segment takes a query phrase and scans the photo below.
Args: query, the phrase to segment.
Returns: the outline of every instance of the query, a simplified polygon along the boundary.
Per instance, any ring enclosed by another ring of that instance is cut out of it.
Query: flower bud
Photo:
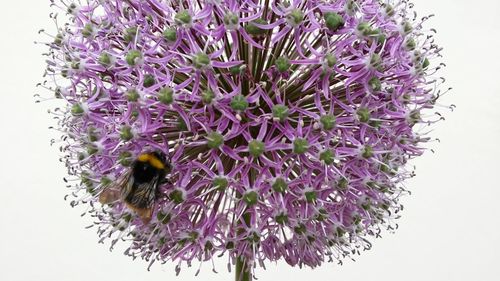
[[[327,115],[323,115],[320,117],[320,121],[322,129],[326,131],[330,131],[331,130],[335,127],[336,123],[336,119],[334,115],[329,114]]]
[[[284,193],[286,192],[288,188],[288,184],[286,182],[284,178],[280,177],[278,178],[276,178],[272,184],[272,188],[275,192],[280,193]]]
[[[289,67],[290,69],[291,64],[288,58],[283,56],[280,57],[275,60],[275,65],[278,71],[282,73],[288,71]]]
[[[277,119],[281,122],[283,122],[287,119],[289,114],[289,110],[287,106],[283,105],[274,105],[272,109],[273,117]]]
[[[127,54],[125,58],[126,61],[128,65],[133,66],[137,65],[139,63],[143,56],[141,52],[137,50],[130,50]]]
[[[255,157],[259,157],[261,155],[265,152],[265,145],[262,141],[256,140],[251,140],[248,145],[248,149],[250,154]]]
[[[165,87],[160,90],[158,94],[158,98],[160,102],[166,105],[169,105],[173,103],[174,99],[174,91],[173,89],[169,87]]]
[[[172,27],[164,30],[163,35],[164,39],[168,42],[172,43],[176,41],[177,41],[177,30],[173,27]]]
[[[242,198],[243,202],[245,202],[249,208],[257,204],[258,202],[258,193],[254,191],[249,191],[245,193]]]
[[[174,19],[177,24],[183,26],[190,26],[192,22],[192,18],[188,11],[186,10],[181,10],[183,11],[179,11],[175,16]]]
[[[237,95],[232,98],[230,105],[233,110],[239,112],[246,110],[249,104],[245,97],[242,95]]]
[[[345,23],[343,18],[342,17],[342,16],[337,13],[333,12],[328,12],[324,14],[324,18],[326,27],[331,31],[334,32],[343,27]]]
[[[211,149],[217,149],[224,144],[224,138],[220,133],[214,132],[212,132],[208,134],[206,138],[207,140],[207,146]]]
[[[308,151],[309,145],[308,140],[304,138],[296,138],[293,143],[293,152],[296,154],[302,154]]]

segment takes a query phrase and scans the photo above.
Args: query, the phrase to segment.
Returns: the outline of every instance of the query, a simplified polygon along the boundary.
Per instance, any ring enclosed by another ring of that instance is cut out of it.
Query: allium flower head
[[[370,247],[369,236],[378,236],[383,228],[392,229],[402,207],[398,200],[405,192],[403,181],[413,175],[406,165],[409,159],[423,153],[422,143],[428,141],[424,127],[440,119],[423,111],[433,108],[439,95],[439,80],[433,76],[438,67],[431,67],[440,51],[422,25],[427,18],[415,18],[408,1],[345,0],[331,1],[185,0],[76,1],[60,0],[52,3],[71,18],[51,41],[47,75],[54,78],[56,97],[64,101],[64,106],[54,112],[64,135],[62,149],[69,172],[72,205],[86,204],[102,240],[111,239],[113,244],[122,239],[128,246],[127,255],[153,261],[183,263],[208,260],[226,253],[231,263],[243,259],[247,265],[264,265],[266,261],[284,260],[291,265],[315,267],[326,261],[336,261]],[[107,206],[98,203],[98,196],[107,186],[123,177],[137,156],[152,149],[164,152],[174,168],[160,187],[154,203],[152,221],[145,223],[121,201]]]

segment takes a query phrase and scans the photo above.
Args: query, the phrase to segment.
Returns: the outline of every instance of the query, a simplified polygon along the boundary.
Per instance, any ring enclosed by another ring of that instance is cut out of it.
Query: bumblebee
[[[171,172],[171,165],[167,160],[165,154],[159,151],[141,153],[132,164],[131,169],[124,174],[117,182],[106,187],[99,195],[99,202],[102,204],[111,204],[118,201],[123,202],[126,206],[140,217],[145,225],[151,221],[153,206],[158,196],[158,186],[169,181],[165,176]]]

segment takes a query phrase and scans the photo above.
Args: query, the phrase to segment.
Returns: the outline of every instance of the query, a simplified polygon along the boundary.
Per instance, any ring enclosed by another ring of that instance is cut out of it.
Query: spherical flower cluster
[[[439,95],[439,80],[433,76],[438,68],[429,63],[441,55],[430,34],[422,26],[426,19],[416,19],[408,1],[348,0],[327,1],[229,0],[131,0],[127,1],[91,0],[76,2],[53,0],[53,5],[70,17],[68,23],[59,29],[49,46],[47,76],[53,78],[55,96],[65,104],[54,112],[64,135],[62,149],[70,175],[67,179],[72,205],[86,205],[102,240],[111,239],[113,245],[122,239],[129,246],[125,254],[155,262],[175,261],[179,264],[208,260],[226,253],[232,264],[243,261],[248,267],[265,266],[265,262],[283,259],[290,265],[315,267],[326,261],[337,261],[371,247],[367,237],[380,235],[382,228],[392,229],[402,207],[398,199],[405,192],[403,181],[414,174],[406,165],[409,159],[423,153],[422,143],[428,141],[423,128],[440,119],[423,111],[433,108]],[[164,152],[172,166],[166,181],[158,186],[151,222],[144,222],[125,203],[100,204],[97,197],[106,187],[122,178],[138,155],[151,149]]]

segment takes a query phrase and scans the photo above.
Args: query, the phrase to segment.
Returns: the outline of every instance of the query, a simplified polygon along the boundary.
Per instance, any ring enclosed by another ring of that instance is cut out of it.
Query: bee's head
[[[150,153],[155,156],[157,159],[164,163],[166,162],[166,156],[162,151],[158,150],[154,151]]]
[[[153,155],[165,165],[165,169],[168,171],[170,171],[172,167],[170,161],[168,161],[166,156],[165,153],[159,150],[156,150],[150,153]]]

